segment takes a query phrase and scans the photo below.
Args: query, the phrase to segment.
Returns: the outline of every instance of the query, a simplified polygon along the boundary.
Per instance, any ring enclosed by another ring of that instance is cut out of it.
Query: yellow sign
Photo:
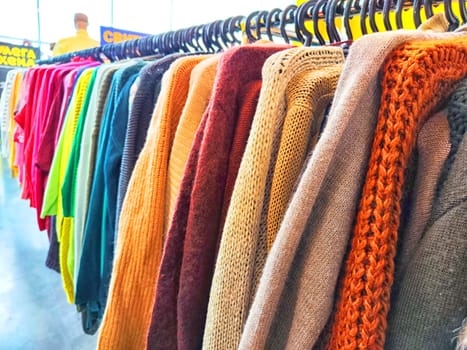
[[[349,24],[354,41],[363,35],[360,22],[360,13],[352,14],[349,20]],[[407,7],[403,9],[401,19],[404,29],[416,29],[415,22],[413,18],[414,15],[412,7]],[[334,22],[342,38],[345,40],[345,30],[343,24],[342,17],[337,15],[336,16]],[[376,12],[375,17],[376,25],[379,31],[386,31],[384,24],[382,12]],[[326,22],[323,18],[318,21],[319,32],[323,36],[324,40],[329,41],[326,29]],[[441,2],[433,5],[432,9],[434,14],[444,12],[444,6]],[[389,18],[392,29],[397,28],[395,11],[391,10]],[[459,19],[460,13],[457,0],[453,0],[453,12]],[[367,28],[368,34],[374,32],[371,28],[368,16],[365,20],[365,27]],[[306,28],[314,34],[314,29],[311,20],[306,23]],[[422,24],[426,19],[425,8],[424,10],[423,6],[420,10]],[[298,6],[306,2],[306,0],[297,0],[296,4]]]
[[[39,53],[38,49],[26,46],[14,45],[13,44],[0,42],[0,66],[5,66],[23,68],[31,67],[35,65],[35,62]]]

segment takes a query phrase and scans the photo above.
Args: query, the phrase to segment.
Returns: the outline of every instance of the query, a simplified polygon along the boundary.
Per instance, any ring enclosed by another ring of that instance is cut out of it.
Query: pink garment
[[[48,66],[31,68],[26,74],[26,81],[21,92],[21,100],[19,110],[15,118],[18,126],[15,135],[18,150],[16,161],[20,172],[19,177],[22,188],[21,198],[30,200],[30,206],[36,209],[39,230],[47,230],[47,220],[40,218],[46,181],[52,160],[54,150],[60,134],[61,128],[71,94],[79,71],[84,68],[99,65],[99,62],[88,61],[73,62],[58,66]],[[47,151],[44,155],[41,151]],[[45,155],[47,159],[43,159]]]

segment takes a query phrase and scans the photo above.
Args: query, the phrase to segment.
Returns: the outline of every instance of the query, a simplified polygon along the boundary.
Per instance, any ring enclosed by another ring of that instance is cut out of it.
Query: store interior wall
[[[136,0],[26,0],[14,1],[0,0],[1,5],[0,18],[0,42],[8,38],[26,39],[32,42],[40,41],[44,43],[54,42],[61,38],[74,35],[73,16],[74,12],[82,12],[88,14],[90,25],[88,31],[98,41],[100,26],[111,26],[122,29],[151,34],[155,34],[172,30],[225,18],[236,15],[247,15],[256,10],[269,10],[275,7],[283,8],[291,4],[291,0],[236,0],[232,1],[210,0],[200,0],[196,1],[182,0],[158,1]]]

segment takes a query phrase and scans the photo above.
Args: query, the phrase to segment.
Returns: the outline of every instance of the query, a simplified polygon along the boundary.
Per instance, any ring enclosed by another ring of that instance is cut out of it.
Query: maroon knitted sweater
[[[229,172],[229,161],[239,116],[244,100],[246,88],[257,86],[249,83],[261,80],[262,67],[266,59],[272,54],[289,47],[282,45],[249,45],[230,49],[224,53],[220,60],[210,102],[197,132],[192,148],[167,236],[156,289],[156,295],[148,341],[148,349],[194,349],[201,348],[210,289],[215,262],[217,244],[227,176]]]

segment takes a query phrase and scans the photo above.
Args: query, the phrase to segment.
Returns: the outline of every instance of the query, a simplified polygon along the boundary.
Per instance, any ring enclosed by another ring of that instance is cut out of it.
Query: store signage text
[[[146,36],[150,34],[141,33],[110,27],[101,26],[101,38],[100,36],[101,45],[116,43],[124,41],[137,39]]]
[[[38,53],[38,49],[30,47],[11,44],[9,43],[4,43],[0,42],[0,66],[18,67],[25,68],[34,66],[37,58]]]

